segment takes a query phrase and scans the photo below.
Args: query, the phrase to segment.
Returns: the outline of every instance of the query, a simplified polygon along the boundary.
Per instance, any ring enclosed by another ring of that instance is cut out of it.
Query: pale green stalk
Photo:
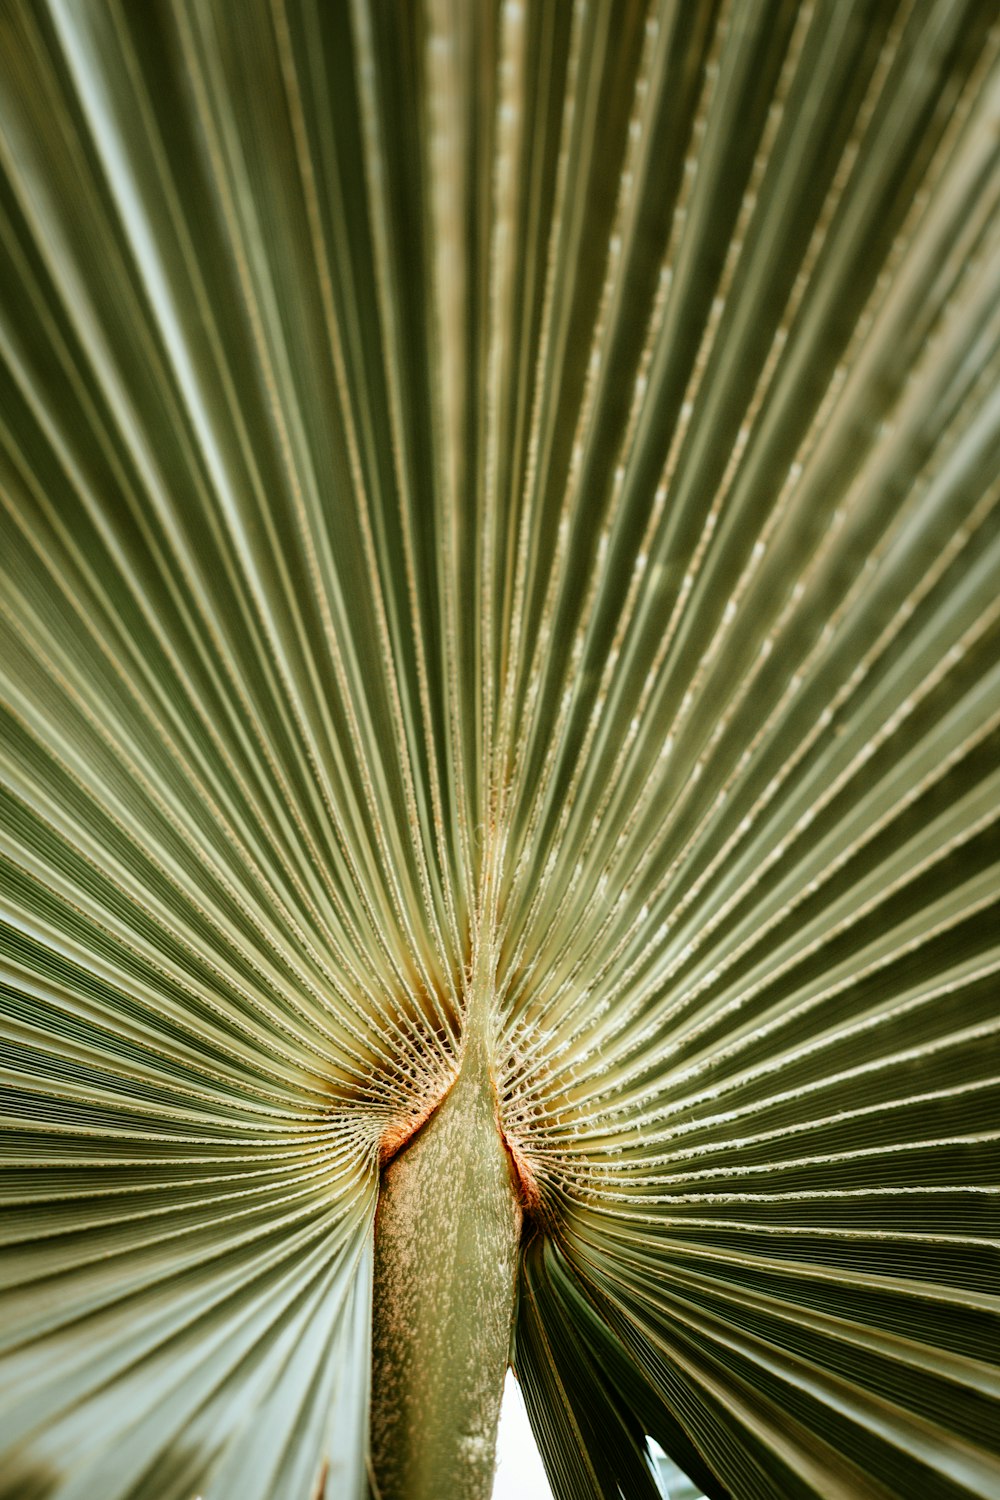
[[[499,1129],[496,1094],[484,1030],[478,1027],[469,1038],[458,1079],[435,1113],[385,1170],[376,1224],[371,1441],[376,1493],[383,1500],[435,1500],[439,1496],[488,1497],[492,1487],[497,1429],[515,1306],[517,1250],[521,1223],[514,1172]]]

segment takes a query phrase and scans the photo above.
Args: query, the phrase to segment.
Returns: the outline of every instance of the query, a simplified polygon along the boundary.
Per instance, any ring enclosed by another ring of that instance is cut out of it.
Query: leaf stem
[[[486,1034],[481,1021],[469,1029],[459,1077],[435,1113],[385,1170],[376,1226],[373,1338],[372,1464],[380,1500],[438,1500],[443,1494],[486,1500],[492,1488],[497,1428],[513,1320],[521,1214],[510,1160],[500,1133]]]

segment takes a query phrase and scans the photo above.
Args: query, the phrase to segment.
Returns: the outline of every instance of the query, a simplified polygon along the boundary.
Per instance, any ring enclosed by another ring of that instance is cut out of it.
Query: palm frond
[[[1,1493],[21,1500],[364,1495],[378,1168],[449,1090],[471,1025],[488,1032],[503,1131],[520,1175],[527,1217],[513,1360],[557,1495],[656,1494],[648,1434],[709,1497],[997,1495],[997,1178],[1000,734],[1000,32],[989,0],[522,3],[321,4],[314,0],[12,0],[0,8],[0,904],[4,1031]]]

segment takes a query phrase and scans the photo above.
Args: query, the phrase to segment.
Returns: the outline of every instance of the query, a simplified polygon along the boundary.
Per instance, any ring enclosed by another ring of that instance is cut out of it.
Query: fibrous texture
[[[496,1095],[484,1038],[465,1044],[460,1075],[431,1120],[392,1163],[384,1175],[376,1222],[373,1315],[373,1381],[370,1429],[372,1468],[381,1500],[434,1500],[443,1495],[490,1497],[492,1489],[497,1427],[511,1342],[521,1218],[509,1157],[497,1127]]]
[[[513,1359],[559,1500],[656,1494],[647,1433],[709,1497],[1000,1495],[997,1139],[1000,918],[1000,43],[993,0],[413,0],[1,0],[0,62],[0,939],[6,1092],[2,1179],[0,1495],[38,1500],[346,1500],[365,1493],[375,1223],[382,1163],[439,1135],[473,1018],[523,1219]]]

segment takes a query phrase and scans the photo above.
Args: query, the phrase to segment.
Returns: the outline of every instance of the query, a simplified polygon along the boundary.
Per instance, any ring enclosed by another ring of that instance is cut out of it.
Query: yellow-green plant
[[[453,1500],[490,1494],[501,1383],[512,1361],[557,1497],[657,1495],[648,1435],[712,1498],[1000,1496],[997,1173],[1000,745],[1000,36],[990,0],[0,0],[0,899],[4,1040],[0,1495],[22,1500]]]

